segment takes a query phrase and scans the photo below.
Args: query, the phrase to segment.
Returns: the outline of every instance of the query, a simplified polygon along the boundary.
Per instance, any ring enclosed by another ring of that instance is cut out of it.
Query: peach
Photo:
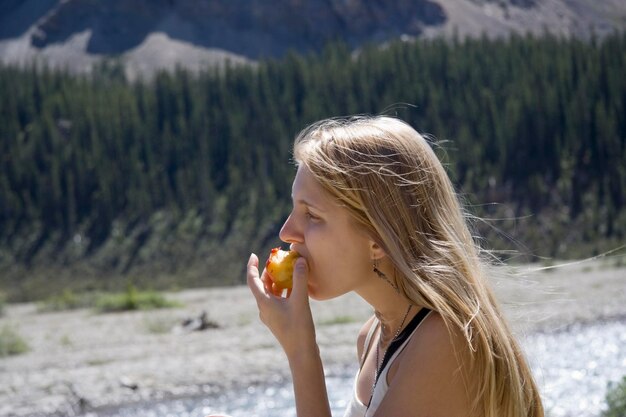
[[[286,251],[279,248],[275,248],[271,250],[268,260],[266,262],[266,270],[268,275],[273,282],[275,287],[280,291],[286,289],[290,291],[293,285],[293,273],[295,261],[300,255],[294,251]]]

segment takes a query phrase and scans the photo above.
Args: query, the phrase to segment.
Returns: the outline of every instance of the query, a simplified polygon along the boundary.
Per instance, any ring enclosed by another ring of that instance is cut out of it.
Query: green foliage
[[[71,347],[75,344],[71,341],[73,340],[66,334],[65,334],[60,338],[59,343],[60,345],[66,347]]]
[[[0,317],[4,314],[5,306],[6,305],[7,297],[5,293],[4,292],[0,292]]]
[[[129,285],[127,289],[124,293],[109,294],[101,295],[96,302],[96,307],[99,311],[104,313],[109,312],[116,312],[138,310],[179,307],[179,303],[166,299],[163,295],[153,291],[138,291],[133,285]]]
[[[3,357],[11,355],[15,355],[27,352],[29,348],[27,344],[15,329],[5,324],[0,330],[0,357]]]
[[[69,289],[65,289],[61,294],[49,297],[41,302],[38,309],[40,312],[63,311],[82,308],[94,308],[100,312],[108,312],[138,310],[144,310],[160,308],[178,307],[179,303],[168,300],[161,294],[153,291],[140,291],[133,285],[127,285],[126,291],[122,292],[101,292],[77,293]]]
[[[615,384],[611,383],[609,384],[609,388],[605,398],[607,409],[602,413],[602,417],[626,417],[626,376],[624,376],[620,382]]]
[[[357,322],[358,320],[357,318],[349,315],[340,315],[324,320],[322,320],[319,324],[324,326],[337,325],[353,323]]]
[[[81,277],[82,290],[119,286],[131,274],[157,287],[243,283],[245,259],[251,250],[261,253],[278,244],[277,233],[290,209],[290,186],[295,171],[290,164],[293,136],[310,122],[333,115],[392,113],[445,143],[445,149],[436,147],[473,214],[495,220],[475,224],[476,231],[492,249],[515,249],[524,254],[559,258],[589,256],[617,247],[626,239],[626,76],[626,33],[617,33],[595,42],[553,37],[514,36],[509,39],[430,40],[390,43],[386,48],[366,47],[355,57],[344,44],[330,44],[320,55],[296,56],[194,75],[188,72],[162,73],[150,82],[129,83],[117,63],[106,63],[90,78],[43,70],[0,67],[0,266],[4,271],[0,283],[12,299],[27,299],[37,294],[40,282],[60,283],[69,272]]]
[[[95,294],[78,294],[70,289],[64,289],[62,293],[57,295],[52,296],[41,302],[38,309],[41,312],[62,311],[76,309],[93,307],[96,296]]]

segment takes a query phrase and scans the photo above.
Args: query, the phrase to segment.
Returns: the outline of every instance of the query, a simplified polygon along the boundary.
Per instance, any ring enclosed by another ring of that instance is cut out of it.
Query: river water
[[[575,325],[566,330],[553,333],[536,333],[525,338],[522,343],[539,384],[547,417],[599,417],[605,406],[604,400],[608,382],[618,382],[626,373],[626,322],[610,322],[583,326]],[[129,407],[100,413],[89,413],[83,417],[202,417],[211,413],[229,414],[233,417],[295,417],[294,399],[290,383],[275,383],[239,391],[234,391],[215,397],[199,399],[185,399],[153,404]],[[341,417],[352,392],[352,386],[356,368],[332,369],[326,379],[333,416]]]

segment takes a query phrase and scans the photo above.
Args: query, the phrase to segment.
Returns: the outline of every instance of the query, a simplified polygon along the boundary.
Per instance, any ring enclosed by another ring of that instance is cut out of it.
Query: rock
[[[135,391],[139,388],[139,384],[137,382],[126,376],[122,376],[119,380],[120,386]]]
[[[164,0],[112,0],[105,2],[94,2],[90,0],[69,0],[60,3],[36,24],[37,30],[31,37],[31,44],[41,49],[52,44],[65,42],[74,35],[89,30],[91,34],[86,51],[93,54],[120,54],[140,45],[151,32],[163,32],[172,38],[211,48],[218,48],[251,58],[267,56],[280,56],[292,48],[302,51],[319,50],[328,40],[343,39],[355,47],[367,42],[382,42],[405,34],[418,36],[424,26],[442,25],[446,20],[445,12],[439,4],[431,0],[397,0],[393,1],[347,0],[282,0],[273,2],[242,0],[183,0],[175,2]]]
[[[181,330],[186,332],[197,331],[202,331],[208,329],[212,329],[219,328],[218,324],[208,319],[207,311],[202,311],[198,317],[194,317],[185,319],[181,322]]]
[[[546,31],[561,36],[589,37],[592,33],[601,36],[626,29],[626,3],[622,0],[468,0],[280,0],[273,1],[245,0],[112,0],[105,1],[79,0],[6,0],[0,3],[0,63],[23,66],[33,62],[44,62],[51,68],[63,68],[75,73],[90,73],[105,58],[113,56],[124,65],[124,73],[129,80],[152,77],[159,70],[174,71],[178,66],[194,71],[234,64],[246,64],[264,57],[280,57],[290,50],[300,52],[319,51],[328,40],[342,40],[355,49],[364,44],[385,44],[388,40],[460,36],[461,38],[482,36],[501,37],[514,33],[542,34]]]

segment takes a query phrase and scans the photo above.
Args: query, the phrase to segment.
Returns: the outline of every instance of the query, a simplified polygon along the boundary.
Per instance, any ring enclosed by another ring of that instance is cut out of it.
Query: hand
[[[308,298],[308,267],[305,259],[301,257],[296,262],[294,266],[293,285],[292,291],[288,298],[284,298],[273,288],[271,280],[264,269],[260,278],[258,267],[259,262],[256,255],[252,253],[247,266],[247,283],[256,300],[261,321],[269,328],[276,338],[289,358],[299,352],[306,352],[313,348],[317,352],[314,326]]]

